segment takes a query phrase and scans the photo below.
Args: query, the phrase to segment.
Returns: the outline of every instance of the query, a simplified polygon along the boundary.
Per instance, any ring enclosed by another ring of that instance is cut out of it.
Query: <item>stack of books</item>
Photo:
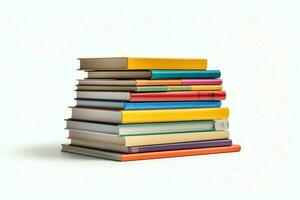
[[[70,144],[62,145],[62,151],[121,161],[125,161],[172,157],[222,153],[240,151],[240,145],[233,145],[229,138],[228,125],[229,109],[221,106],[221,101],[226,98],[226,94],[222,87],[221,74],[219,70],[207,70],[207,59],[188,59],[112,57],[113,58],[80,58],[80,70],[86,71],[88,75],[86,79],[78,80],[76,102],[76,106],[72,108],[72,117],[66,121],[69,134]]]

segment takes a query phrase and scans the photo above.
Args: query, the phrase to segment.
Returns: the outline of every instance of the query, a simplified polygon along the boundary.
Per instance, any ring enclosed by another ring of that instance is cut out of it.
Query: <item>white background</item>
[[[1,85],[1,162],[0,191],[1,199],[145,199],[163,198],[178,199],[188,198],[263,199],[299,199],[299,193],[296,185],[299,181],[299,122],[298,107],[299,43],[299,5],[294,1],[197,1],[53,1],[1,1],[0,15]],[[186,57],[208,57],[210,69],[221,69],[228,98],[224,104],[231,109],[230,125],[231,135],[234,142],[242,145],[241,153],[204,156],[198,156],[122,163],[68,154],[60,152],[60,144],[67,142],[64,119],[70,117],[70,111],[67,107],[73,105],[75,79],[84,77],[84,72],[77,71],[79,64],[76,58],[94,56]]]

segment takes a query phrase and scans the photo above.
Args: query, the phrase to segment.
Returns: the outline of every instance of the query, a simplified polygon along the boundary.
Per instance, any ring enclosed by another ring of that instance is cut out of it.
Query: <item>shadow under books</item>
[[[55,159],[59,160],[61,159],[76,160],[80,159],[81,160],[105,160],[103,159],[85,156],[80,155],[71,153],[61,152],[61,145],[55,144],[42,144],[40,145],[33,145],[19,148],[17,152],[19,155],[30,158],[43,159]]]

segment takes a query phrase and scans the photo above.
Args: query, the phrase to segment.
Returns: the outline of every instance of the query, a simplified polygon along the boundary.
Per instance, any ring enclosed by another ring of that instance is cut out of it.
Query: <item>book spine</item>
[[[216,78],[220,78],[221,74],[222,73],[218,70],[205,70],[207,71],[201,70],[151,70],[151,75],[152,73],[151,79],[180,79],[203,78],[210,78],[208,79]]]
[[[221,105],[221,101],[193,101],[189,102],[142,102],[130,103],[125,102],[124,105],[124,109],[127,110],[136,110],[155,109],[161,109],[188,108],[203,108],[208,107],[206,108],[213,107],[220,107]]]
[[[220,85],[222,84],[222,80],[220,79],[172,79],[174,80],[171,79],[167,80],[136,80],[136,86],[171,86],[178,85],[176,86],[185,85]]]
[[[168,91],[168,86],[146,86],[144,87],[137,87],[137,92],[155,92],[164,91]]]
[[[182,79],[181,82],[182,85],[220,85],[222,84],[222,80],[220,79]]]
[[[207,66],[207,59],[171,59],[165,58],[161,59],[155,58],[130,58],[129,56],[128,61],[128,69],[130,70],[143,69],[165,69],[169,70],[184,69],[206,70]]]
[[[154,86],[163,85],[161,86],[170,85],[181,85],[181,81],[180,79],[178,80],[136,80],[136,86]]]
[[[151,145],[166,144],[184,142],[203,141],[212,140],[229,139],[230,132],[226,131],[209,131],[207,132],[194,132],[178,134],[179,133],[171,134],[160,134],[150,135],[130,136],[124,137],[125,139],[125,146],[138,146]]]
[[[194,85],[190,86],[191,88],[191,90],[200,91],[218,91],[222,90],[222,86],[220,85]]]
[[[141,93],[131,93],[130,101],[133,102],[138,102],[145,101],[143,102],[156,101],[198,101],[219,100],[224,100],[226,97],[226,92],[224,91],[190,91],[186,92],[161,92]]]
[[[240,145],[231,145],[233,146],[219,147],[202,148],[194,149],[178,150],[168,151],[148,152],[144,153],[126,154],[122,154],[121,156],[121,160],[124,161],[142,160],[149,159],[162,158],[166,158],[184,156],[203,155],[210,154],[225,153],[234,152],[238,152],[242,149]]]
[[[131,123],[138,123],[157,122],[161,122],[182,121],[205,120],[218,120],[227,119],[229,116],[229,109],[227,108],[193,108],[189,109],[173,109],[151,110],[135,110],[129,111],[125,110],[121,111],[122,115],[122,121],[120,121],[124,124]]]
[[[192,89],[192,87],[190,86],[168,86],[168,91],[191,91]]]
[[[203,148],[212,147],[227,146],[231,146],[232,144],[232,140],[228,139],[226,140],[219,140],[203,141],[197,142],[199,141],[194,142],[190,142],[174,143],[169,144],[153,145],[149,145],[133,147],[129,148],[131,153],[132,152],[145,152],[158,151],[173,150],[188,149]]]
[[[215,121],[214,125],[214,129],[217,130],[225,130],[229,128],[229,124],[228,120],[215,120],[214,123]]]

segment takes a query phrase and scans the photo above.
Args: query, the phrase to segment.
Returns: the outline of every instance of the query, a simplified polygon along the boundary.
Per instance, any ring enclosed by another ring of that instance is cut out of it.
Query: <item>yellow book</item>
[[[69,139],[71,139],[97,142],[101,143],[117,145],[128,146],[139,146],[146,145],[161,144],[172,143],[185,142],[198,141],[207,140],[228,139],[229,137],[229,131],[219,131],[197,132],[177,133],[163,134],[149,135],[127,136],[119,136],[111,134],[105,133],[97,132],[82,130],[69,129]]]
[[[111,123],[120,124],[143,123],[160,122],[185,121],[204,120],[226,120],[229,116],[229,108],[200,108],[178,109],[172,109],[150,110],[118,110],[102,109],[92,108],[72,107],[72,119],[84,120],[91,121]]]
[[[190,88],[191,86],[191,90],[200,91],[218,91],[222,90],[222,85],[191,85]]]
[[[207,59],[185,58],[147,58],[125,57],[108,57],[106,58],[79,58],[80,62],[80,69],[89,71],[92,70],[142,70],[159,69],[178,70],[183,69],[187,70],[191,69],[196,70],[203,70],[207,69]]]

